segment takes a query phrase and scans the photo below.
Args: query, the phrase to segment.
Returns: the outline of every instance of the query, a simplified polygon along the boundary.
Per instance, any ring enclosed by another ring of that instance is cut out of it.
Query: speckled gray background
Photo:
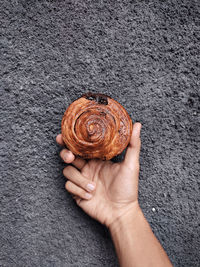
[[[36,266],[47,267],[87,267],[112,267],[117,266],[116,256],[108,231],[101,225],[91,219],[78,208],[64,188],[65,179],[62,175],[63,164],[59,157],[59,148],[55,141],[55,137],[60,131],[61,118],[69,103],[87,91],[106,93],[124,105],[134,121],[141,121],[143,125],[141,134],[142,140],[140,186],[139,190],[141,206],[156,235],[163,245],[175,266],[186,267],[200,267],[200,197],[199,156],[200,84],[200,6],[199,0],[137,1],[96,1],[76,0],[72,1],[6,0],[1,2],[1,29],[0,58],[1,62],[0,83],[1,132],[0,137],[1,156],[0,233],[0,267],[32,267]]]

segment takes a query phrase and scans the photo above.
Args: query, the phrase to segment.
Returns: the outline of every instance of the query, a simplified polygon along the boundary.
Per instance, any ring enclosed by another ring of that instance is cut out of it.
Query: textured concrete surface
[[[63,164],[59,157],[59,148],[54,141],[59,132],[62,115],[70,102],[87,91],[106,93],[124,105],[134,121],[141,121],[143,125],[142,133],[141,169],[139,195],[142,208],[156,235],[163,245],[175,266],[186,267],[200,267],[200,198],[199,159],[200,83],[200,4],[199,0],[137,1],[76,1],[3,0],[1,4],[1,39],[0,43],[1,59],[0,85],[1,131],[0,138],[1,156],[0,233],[0,267],[42,266],[49,267],[102,266],[111,267],[117,266],[116,256],[108,231],[102,226],[85,215],[75,204],[64,188],[65,179],[62,175]]]

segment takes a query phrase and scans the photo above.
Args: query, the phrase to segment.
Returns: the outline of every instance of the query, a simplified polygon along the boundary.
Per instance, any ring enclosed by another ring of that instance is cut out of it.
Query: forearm
[[[130,211],[125,214],[120,218],[111,224],[110,229],[111,234],[116,250],[120,264],[120,266],[125,267],[171,267],[172,265],[169,260],[169,259],[164,250],[155,236],[152,231],[141,210],[139,206],[135,209]]]

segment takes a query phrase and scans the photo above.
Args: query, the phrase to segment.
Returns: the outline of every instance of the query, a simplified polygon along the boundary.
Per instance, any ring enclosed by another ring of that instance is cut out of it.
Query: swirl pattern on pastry
[[[74,154],[87,159],[97,158],[105,160],[108,160],[121,153],[127,146],[130,140],[132,129],[132,121],[126,110],[116,101],[110,97],[102,94],[87,93],[80,98],[70,104],[64,114],[61,125],[61,128],[63,140],[66,145]]]

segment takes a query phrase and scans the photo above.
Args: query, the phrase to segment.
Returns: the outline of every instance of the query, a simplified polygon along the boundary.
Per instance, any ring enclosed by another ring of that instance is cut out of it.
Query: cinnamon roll
[[[126,148],[129,143],[132,132],[132,121],[126,110],[124,109],[122,105],[110,97],[102,94],[87,93],[70,104],[64,114],[61,125],[61,129],[63,140],[67,147],[76,155],[86,159],[99,158],[97,159],[108,160],[121,153]]]

